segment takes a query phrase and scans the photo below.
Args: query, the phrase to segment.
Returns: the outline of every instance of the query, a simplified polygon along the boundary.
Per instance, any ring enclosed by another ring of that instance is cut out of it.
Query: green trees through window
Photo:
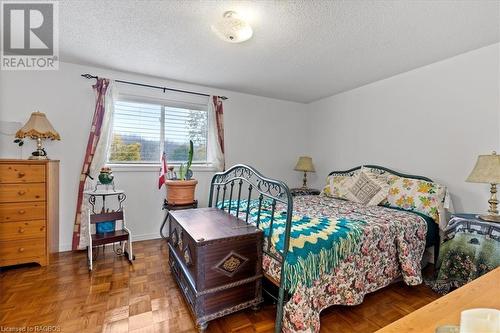
[[[108,159],[108,163],[158,163],[162,151],[166,151],[168,163],[182,162],[187,159],[189,147],[189,140],[193,140],[194,146],[194,154],[193,163],[207,163],[207,145],[208,111],[203,110],[175,107],[165,105],[133,102],[127,101],[116,101],[114,107],[112,137]]]

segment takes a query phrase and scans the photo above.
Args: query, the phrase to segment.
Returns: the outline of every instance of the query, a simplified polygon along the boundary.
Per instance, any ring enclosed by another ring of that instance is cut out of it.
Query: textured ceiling
[[[298,102],[309,102],[347,90],[484,46],[498,42],[500,38],[500,1],[472,0],[454,1],[428,0],[362,1],[170,1],[96,1],[82,0],[78,1],[61,1],[60,6],[60,53],[62,61],[99,66],[112,69],[143,74]],[[225,10],[235,10],[247,18],[254,28],[254,38],[242,44],[229,44],[218,39],[210,30],[210,26]]]

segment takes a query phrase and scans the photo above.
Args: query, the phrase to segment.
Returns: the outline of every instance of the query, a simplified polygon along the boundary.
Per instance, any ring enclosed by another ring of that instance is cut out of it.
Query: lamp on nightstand
[[[307,172],[315,172],[315,170],[312,162],[312,158],[307,156],[301,156],[298,161],[294,169],[294,170],[299,171],[304,171],[303,184],[302,188],[307,188]]]
[[[495,151],[490,155],[480,155],[472,172],[466,180],[467,182],[482,183],[487,183],[492,185],[490,190],[491,196],[489,200],[488,199],[489,207],[488,214],[478,216],[483,220],[495,222],[500,222],[500,216],[497,209],[498,201],[496,195],[497,191],[496,184],[500,183],[500,157]]]

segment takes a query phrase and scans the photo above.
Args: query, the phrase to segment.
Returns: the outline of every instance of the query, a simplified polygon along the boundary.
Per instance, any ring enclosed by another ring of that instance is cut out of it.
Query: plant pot
[[[166,180],[167,192],[167,200],[169,204],[179,205],[190,204],[194,202],[194,194],[197,182],[199,181],[192,179],[190,180]]]
[[[111,184],[114,178],[114,176],[109,172],[100,172],[100,173],[98,176],[99,182],[102,184],[106,185]]]

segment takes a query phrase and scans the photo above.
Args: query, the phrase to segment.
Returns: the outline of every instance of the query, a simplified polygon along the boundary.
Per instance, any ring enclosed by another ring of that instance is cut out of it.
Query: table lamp
[[[302,188],[307,188],[307,172],[315,172],[315,170],[312,162],[312,158],[307,156],[300,156],[294,170],[299,171],[304,171],[303,184]]]
[[[500,157],[495,151],[490,155],[480,155],[478,158],[475,166],[471,173],[466,180],[467,182],[480,183],[486,183],[491,184],[490,192],[492,197],[488,200],[489,206],[488,214],[479,215],[479,218],[486,221],[496,222],[500,222],[500,218],[497,207],[498,203],[496,195],[497,191],[496,184],[500,183]]]
[[[38,111],[32,113],[29,119],[25,125],[20,129],[16,132],[15,137],[22,139],[26,137],[37,140],[37,150],[33,152],[29,159],[37,159],[41,160],[48,159],[47,155],[45,151],[42,147],[42,139],[60,140],[60,136],[55,130],[47,118],[45,114]]]

